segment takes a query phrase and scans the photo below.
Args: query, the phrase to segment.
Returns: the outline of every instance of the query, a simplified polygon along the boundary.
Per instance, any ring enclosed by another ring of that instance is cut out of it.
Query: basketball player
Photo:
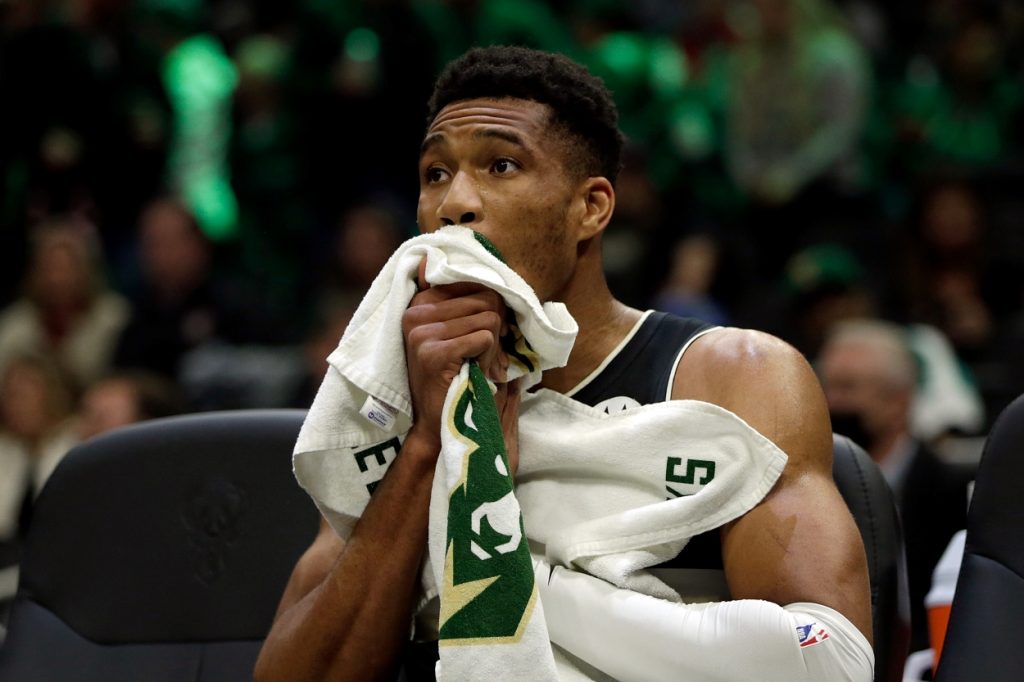
[[[678,679],[870,680],[872,672],[870,600],[865,556],[859,533],[831,478],[832,439],[826,404],[814,374],[801,355],[780,340],[755,331],[728,328],[710,329],[698,322],[631,309],[612,298],[602,271],[601,236],[613,213],[622,142],[614,105],[604,85],[580,66],[561,57],[521,48],[475,48],[448,66],[439,79],[429,105],[429,126],[421,147],[418,222],[423,232],[458,223],[488,236],[542,300],[564,301],[581,328],[567,366],[545,373],[542,385],[588,403],[615,409],[669,399],[700,399],[730,409],[788,454],[786,468],[772,490],[751,511],[692,544],[673,565],[683,573],[678,589],[686,603],[699,595],[717,600],[696,612],[685,604],[668,604],[678,620],[655,649],[679,661]],[[475,357],[496,380],[503,375],[497,342],[505,309],[495,293],[468,284],[427,288],[422,284],[402,320],[415,421],[400,451],[347,542],[325,527],[296,567],[257,665],[258,680],[384,680],[402,668],[407,678],[417,677],[417,667],[405,657],[427,534],[428,503],[435,464],[440,448],[439,421],[446,390],[466,358]],[[614,632],[628,623],[610,605],[576,624],[614,648]],[[513,467],[516,463],[517,395],[499,391],[498,399]],[[686,570],[716,565],[722,578],[719,587],[686,586]],[[597,580],[559,568],[552,576],[551,590],[579,579]]]

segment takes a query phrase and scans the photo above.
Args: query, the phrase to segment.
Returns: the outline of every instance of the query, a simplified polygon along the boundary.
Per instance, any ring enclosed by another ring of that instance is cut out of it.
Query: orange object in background
[[[961,530],[953,536],[933,572],[932,586],[925,598],[925,605],[927,610],[929,638],[934,654],[932,671],[937,670],[949,621],[950,613],[965,546],[966,530]]]
[[[948,625],[951,608],[951,604],[945,604],[931,607],[927,609],[929,638],[934,653],[933,670],[937,670],[942,651],[945,635]]]

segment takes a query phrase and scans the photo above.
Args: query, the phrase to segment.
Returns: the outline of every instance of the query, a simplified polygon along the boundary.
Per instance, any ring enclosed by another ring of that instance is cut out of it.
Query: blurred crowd
[[[937,445],[947,436],[982,436],[997,411],[1024,388],[1024,193],[1024,6],[1014,0],[693,0],[294,0],[3,0],[0,8],[0,380],[0,542],[16,537],[34,492],[69,445],[118,425],[182,411],[249,407],[308,406],[332,350],[362,294],[396,245],[415,233],[416,163],[432,81],[444,63],[474,44],[521,44],[569,54],[605,79],[615,96],[628,142],[626,166],[617,183],[617,212],[605,238],[606,270],[614,293],[628,303],[776,333],[818,361],[842,321],[861,318],[893,324],[913,360],[914,405],[900,407],[899,433]],[[868,448],[894,447],[891,421],[862,433]]]

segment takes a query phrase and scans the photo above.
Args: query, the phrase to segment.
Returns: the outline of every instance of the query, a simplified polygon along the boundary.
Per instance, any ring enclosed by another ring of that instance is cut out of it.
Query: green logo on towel
[[[461,385],[446,427],[465,448],[462,476],[450,494],[444,582],[441,593],[440,640],[441,645],[515,642],[520,638],[531,613],[536,598],[532,564],[517,503],[514,497],[502,430],[494,399],[483,373],[474,361],[470,368],[468,380]]]
[[[712,460],[692,459],[686,460],[685,473],[681,474],[677,473],[677,469],[684,462],[683,458],[677,457],[668,457],[666,468],[666,490],[669,495],[668,499],[688,496],[696,493],[705,485],[714,479],[716,463]],[[668,483],[683,484],[688,487],[681,490],[667,485]]]

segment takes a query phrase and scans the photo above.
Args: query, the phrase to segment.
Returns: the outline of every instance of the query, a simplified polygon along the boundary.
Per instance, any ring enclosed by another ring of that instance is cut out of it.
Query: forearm
[[[866,682],[872,677],[873,655],[864,637],[838,613],[819,605],[800,604],[785,608],[767,601],[745,600],[693,605],[673,603],[618,588],[589,575],[556,567],[549,581],[543,564],[538,573],[538,584],[551,641],[617,679],[675,680],[688,678],[723,681],[756,679],[770,681],[844,680]],[[817,622],[809,637],[824,627],[829,637],[802,647],[797,627]]]
[[[317,587],[277,618],[257,662],[256,679],[262,682],[277,680],[297,681],[354,680],[380,679],[393,671],[403,644],[408,639],[411,615],[418,586],[418,577],[426,541],[429,498],[436,452],[433,444],[410,434],[401,452],[378,487],[329,574]]]

